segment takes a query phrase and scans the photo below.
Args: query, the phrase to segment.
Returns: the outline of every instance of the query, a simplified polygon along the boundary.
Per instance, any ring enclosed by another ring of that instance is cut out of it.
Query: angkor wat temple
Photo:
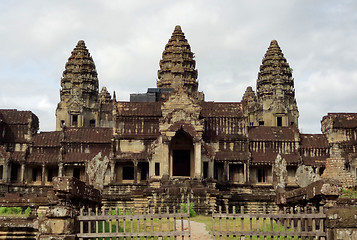
[[[357,113],[330,113],[321,120],[322,134],[304,134],[299,132],[298,125],[299,112],[295,97],[294,81],[292,71],[277,42],[272,40],[260,66],[255,91],[251,86],[247,88],[240,102],[223,102],[205,101],[203,92],[198,91],[198,73],[195,66],[194,54],[180,27],[176,26],[163,52],[155,88],[149,88],[146,94],[131,94],[129,102],[118,101],[103,87],[99,92],[96,66],[83,40],[79,41],[68,59],[61,80],[60,100],[56,112],[56,131],[39,132],[39,119],[31,111],[0,110],[0,194],[11,192],[45,195],[51,187],[52,176],[73,176],[102,190],[104,204],[111,205],[122,203],[130,205],[166,205],[183,202],[186,197],[191,197],[199,211],[206,211],[219,202],[239,204],[269,204],[274,202],[275,191],[278,186],[289,189],[304,186],[321,178],[337,178],[347,187],[356,186],[357,152]]]

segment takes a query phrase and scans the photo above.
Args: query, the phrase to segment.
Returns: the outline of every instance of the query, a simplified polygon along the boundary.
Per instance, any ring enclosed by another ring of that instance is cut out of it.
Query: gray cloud
[[[240,101],[246,87],[250,85],[254,88],[261,61],[272,39],[277,39],[294,73],[296,93],[300,114],[300,128],[305,132],[319,132],[321,118],[328,112],[356,112],[357,67],[357,31],[355,25],[357,18],[357,3],[347,0],[338,2],[329,0],[307,1],[257,1],[222,1],[204,0],[163,1],[159,0],[141,1],[41,1],[8,1],[0,6],[1,35],[0,56],[0,107],[30,110],[39,116],[41,130],[53,130],[55,123],[54,111],[59,100],[60,79],[66,62],[78,40],[84,39],[95,61],[101,86],[107,86],[110,92],[116,91],[118,100],[128,100],[131,92],[144,92],[148,88],[156,85],[158,65],[164,47],[170,37],[175,25],[181,25],[196,57],[199,74],[199,89],[204,92],[207,100],[222,101]]]

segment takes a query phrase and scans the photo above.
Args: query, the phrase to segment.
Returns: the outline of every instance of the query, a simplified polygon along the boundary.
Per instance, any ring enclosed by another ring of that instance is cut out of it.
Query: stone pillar
[[[45,173],[45,164],[42,164],[42,169],[41,180],[41,184],[42,186],[45,185],[45,176],[46,178]]]
[[[169,142],[166,142],[166,141],[162,143],[162,160],[160,170],[160,174],[161,176],[165,175],[169,176],[169,160],[170,162],[169,155],[169,145],[168,147]]]
[[[84,120],[82,115],[80,115],[82,114],[78,115],[77,124],[78,127],[82,127],[83,125]]]
[[[24,183],[24,179],[25,167],[25,163],[23,163],[21,164],[20,179],[20,183]]]
[[[118,168],[118,177],[117,175],[118,182],[122,182],[123,180],[123,168],[124,167],[120,166]]]
[[[134,183],[138,183],[138,161],[136,160],[133,161],[134,167]]]
[[[87,162],[84,167],[84,181],[85,181],[88,186],[89,184],[89,175],[87,173],[88,166],[88,162]],[[82,177],[80,180],[83,179]]]
[[[246,176],[245,181],[246,183],[250,182],[250,172],[249,163],[245,163],[244,165],[245,167],[244,172],[245,170],[245,178]]]
[[[223,178],[224,181],[228,181],[229,164],[226,160],[224,163]]]
[[[12,168],[12,164],[8,163],[7,166],[7,176],[6,180],[7,178],[6,182],[11,182],[11,176],[12,178],[11,174]]]
[[[8,182],[9,181],[8,172],[9,171],[8,164],[6,161],[3,167],[3,176],[4,182]]]
[[[114,161],[110,161],[110,180],[112,184],[115,180],[115,163]]]
[[[202,169],[201,152],[201,143],[202,142],[198,141],[194,143],[194,165],[195,169],[194,173],[194,177],[200,179],[202,178]]]
[[[153,161],[149,161],[149,178],[153,177],[154,175],[155,177],[155,162]]]
[[[63,164],[61,161],[58,165],[58,177],[63,177]]]
[[[244,163],[243,168],[243,182],[245,183],[249,182],[247,180],[247,165],[248,164]]]
[[[214,160],[212,159],[210,159],[208,163],[209,165],[208,174],[208,178],[214,178]]]

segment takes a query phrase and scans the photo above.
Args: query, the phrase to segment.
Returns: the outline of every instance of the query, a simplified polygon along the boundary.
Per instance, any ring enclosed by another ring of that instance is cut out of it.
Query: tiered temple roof
[[[76,95],[83,97],[91,97],[96,99],[98,95],[98,81],[96,68],[93,60],[88,50],[87,49],[84,41],[80,40],[72,52],[66,64],[61,81],[61,100],[63,101],[65,97]],[[79,88],[81,92],[76,92]]]
[[[38,131],[39,127],[39,120],[37,116],[30,111],[18,111],[14,109],[0,109],[0,122],[2,122],[0,129],[2,128],[2,132],[1,137],[3,141],[10,143],[23,143],[27,142],[26,136],[30,133],[34,134]]]
[[[182,86],[186,87],[190,92],[196,92],[198,88],[197,77],[198,74],[195,68],[195,64],[194,55],[191,50],[191,48],[182,31],[180,26],[176,26],[174,31],[171,37],[165,47],[160,64],[160,69],[158,72],[158,77],[157,88],[172,88],[176,89]]]
[[[270,45],[262,61],[262,65],[260,67],[260,72],[258,73],[257,86],[257,94],[258,98],[262,98],[277,93],[273,92],[281,88],[285,95],[290,95],[293,99],[295,94],[294,89],[294,81],[292,77],[292,70],[289,65],[276,40],[272,40]]]

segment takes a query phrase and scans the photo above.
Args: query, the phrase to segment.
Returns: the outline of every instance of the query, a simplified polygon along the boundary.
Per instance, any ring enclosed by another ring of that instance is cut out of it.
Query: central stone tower
[[[180,26],[176,26],[172,35],[165,47],[160,64],[160,68],[158,71],[158,77],[157,88],[169,88],[177,90],[182,87],[186,89],[188,93],[196,94],[198,90],[198,85],[197,78],[198,74],[195,68],[195,64],[194,55],[191,51],[191,48],[182,31]]]
[[[294,82],[292,75],[292,71],[279,46],[277,41],[273,39],[262,61],[258,75],[257,84],[257,100],[259,107],[258,121],[259,125],[274,126],[287,126],[296,125],[297,127],[299,114],[295,97]]]

